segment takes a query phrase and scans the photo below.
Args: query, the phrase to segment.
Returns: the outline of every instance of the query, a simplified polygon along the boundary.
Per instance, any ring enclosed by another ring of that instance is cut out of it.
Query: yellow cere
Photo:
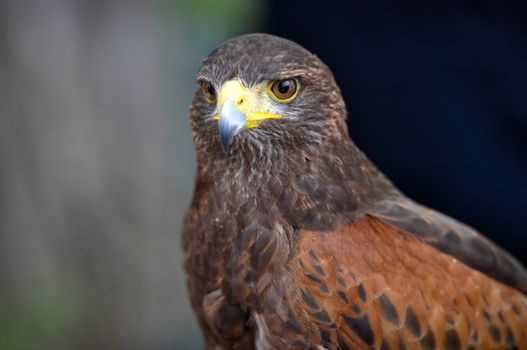
[[[250,88],[245,87],[239,80],[229,80],[221,88],[218,98],[218,105],[217,112],[212,119],[219,120],[219,112],[223,106],[223,103],[228,99],[234,101],[235,106],[246,116],[247,120],[246,128],[252,128],[258,126],[261,121],[267,119],[273,119],[280,118],[281,114],[273,112],[273,106],[268,94],[267,93],[267,84],[263,83],[254,87]]]

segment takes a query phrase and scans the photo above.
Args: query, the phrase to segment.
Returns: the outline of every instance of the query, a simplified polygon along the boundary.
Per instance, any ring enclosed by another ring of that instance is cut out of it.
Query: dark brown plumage
[[[450,218],[413,202],[398,191],[351,142],[345,125],[346,111],[338,88],[329,69],[315,56],[291,41],[268,35],[254,34],[233,39],[214,50],[204,62],[198,74],[198,87],[189,113],[198,164],[194,197],[184,225],[183,246],[191,301],[205,336],[207,349],[527,349],[527,273],[516,260],[472,229]]]

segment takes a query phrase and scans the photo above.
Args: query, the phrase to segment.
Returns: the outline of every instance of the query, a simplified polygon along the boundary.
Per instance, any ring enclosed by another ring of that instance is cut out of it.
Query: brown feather
[[[527,298],[520,292],[468,267],[456,259],[437,250],[415,236],[410,235],[369,216],[364,216],[348,226],[330,232],[304,231],[301,235],[297,269],[290,292],[295,294],[293,309],[303,310],[311,329],[311,342],[320,343],[327,348],[339,343],[338,336],[351,349],[380,348],[384,342],[391,349],[398,349],[402,343],[408,349],[422,349],[422,343],[433,337],[436,348],[444,349],[467,348],[471,345],[479,349],[505,349],[514,347],[527,348]],[[329,342],[323,343],[320,335],[324,331],[329,337]],[[319,316],[322,312],[328,315],[327,321],[322,322]],[[275,347],[280,348],[280,336],[277,336]],[[478,335],[477,340],[472,339],[474,334]]]

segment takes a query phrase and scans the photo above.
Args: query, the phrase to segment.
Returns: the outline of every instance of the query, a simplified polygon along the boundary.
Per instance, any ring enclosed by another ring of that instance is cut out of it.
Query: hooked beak
[[[247,88],[238,80],[230,80],[223,85],[220,91],[218,102],[218,113],[214,117],[215,120],[219,120],[219,134],[222,147],[226,154],[228,151],[230,142],[235,135],[247,128],[257,127],[262,120],[272,118],[280,118],[281,114],[273,113],[271,108],[267,103],[268,100],[265,95],[265,84],[252,88]]]
[[[245,114],[238,109],[235,104],[231,99],[227,99],[227,100],[223,102],[219,116],[219,131],[221,143],[224,151],[228,152],[229,145],[231,138],[242,130],[245,126],[248,120]]]

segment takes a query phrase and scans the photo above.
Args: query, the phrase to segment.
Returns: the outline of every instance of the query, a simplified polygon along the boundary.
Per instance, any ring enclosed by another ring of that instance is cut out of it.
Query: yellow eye
[[[214,88],[209,82],[204,82],[202,85],[202,90],[204,95],[209,103],[215,103],[217,98],[215,89]]]
[[[298,91],[299,84],[297,79],[290,78],[290,79],[279,80],[271,81],[268,86],[268,92],[272,98],[279,102],[286,102],[290,101],[295,98]]]

